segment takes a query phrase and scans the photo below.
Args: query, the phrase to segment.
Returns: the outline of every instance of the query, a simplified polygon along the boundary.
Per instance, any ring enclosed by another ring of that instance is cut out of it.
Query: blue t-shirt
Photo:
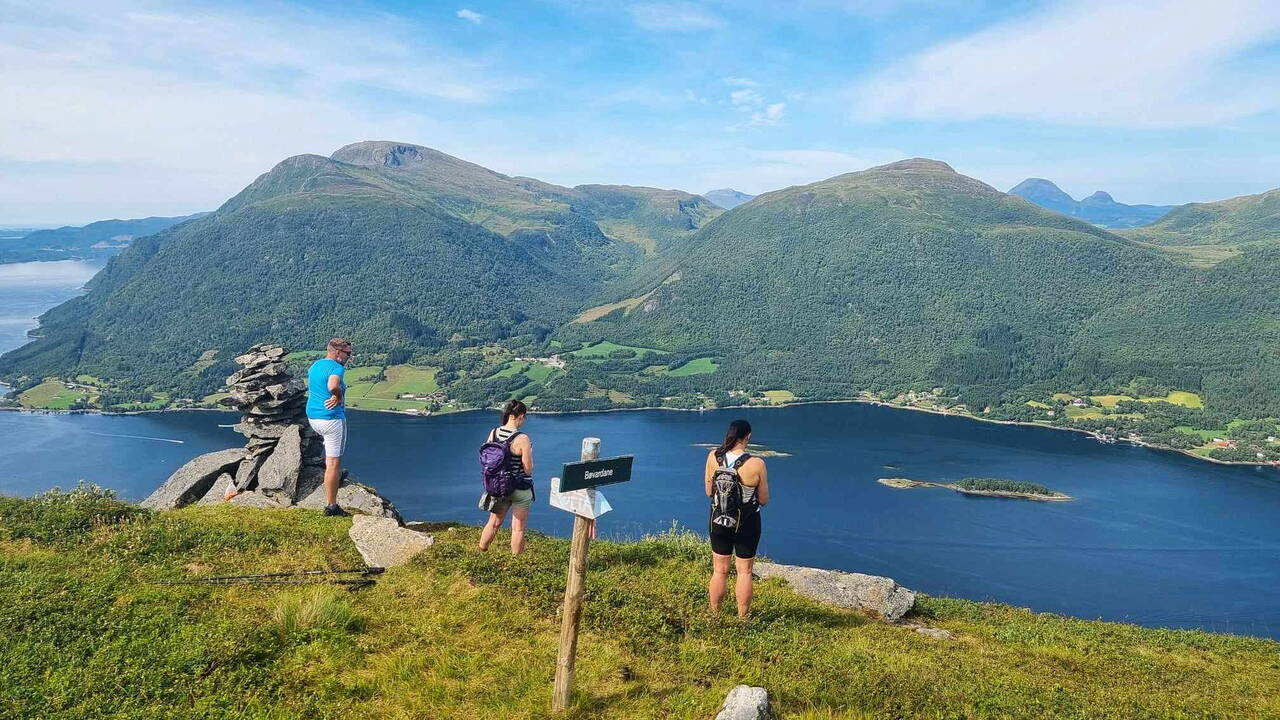
[[[328,386],[329,376],[336,375],[340,377],[340,385],[343,391],[345,400],[346,385],[343,379],[345,372],[344,366],[336,361],[328,358],[321,358],[313,363],[308,372],[308,400],[306,408],[307,417],[313,419],[345,419],[344,403],[340,403],[331,409],[325,408],[325,403],[331,396]]]

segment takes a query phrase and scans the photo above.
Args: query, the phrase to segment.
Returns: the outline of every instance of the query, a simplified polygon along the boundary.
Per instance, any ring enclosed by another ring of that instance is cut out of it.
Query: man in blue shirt
[[[337,494],[341,478],[341,458],[345,449],[346,435],[346,423],[344,401],[346,386],[344,380],[345,366],[352,356],[352,345],[344,338],[333,338],[328,342],[326,356],[314,362],[308,372],[308,398],[306,411],[311,427],[323,440],[325,451],[325,464],[324,485],[326,497],[325,515],[334,516],[347,514],[337,505]]]

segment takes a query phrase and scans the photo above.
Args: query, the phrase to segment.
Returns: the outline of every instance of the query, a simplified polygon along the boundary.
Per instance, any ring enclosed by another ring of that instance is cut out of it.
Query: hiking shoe
[[[329,505],[324,508],[323,513],[324,516],[346,516],[349,514],[338,505]]]

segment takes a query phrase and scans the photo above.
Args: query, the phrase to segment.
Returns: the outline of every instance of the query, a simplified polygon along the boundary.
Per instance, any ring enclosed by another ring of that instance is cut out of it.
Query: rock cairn
[[[306,387],[292,377],[283,359],[287,352],[281,345],[258,344],[233,360],[243,368],[226,379],[230,394],[219,402],[242,412],[242,420],[234,429],[247,438],[244,458],[239,465],[228,494],[254,490],[272,499],[295,497],[304,466],[323,467],[323,450],[320,441],[305,423]]]
[[[323,487],[324,461],[322,440],[310,429],[305,416],[306,387],[292,376],[285,361],[287,351],[282,345],[258,344],[233,360],[242,368],[226,379],[230,393],[219,402],[243,413],[234,430],[247,438],[246,446],[200,455],[183,466],[141,504],[156,510],[172,509],[193,503],[229,502],[233,504],[265,508],[293,506],[320,509],[326,504]],[[338,491],[338,505],[351,512],[401,520],[393,505],[371,488],[349,478],[343,480]]]

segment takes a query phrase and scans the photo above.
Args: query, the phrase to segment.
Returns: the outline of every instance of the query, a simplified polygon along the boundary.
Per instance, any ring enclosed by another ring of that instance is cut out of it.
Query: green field
[[[787,390],[770,390],[763,393],[764,397],[772,404],[781,404],[796,399],[796,396],[791,392]]]
[[[500,378],[511,377],[524,372],[527,368],[527,364],[519,362],[511,362],[500,371],[490,376],[494,378]]]
[[[662,355],[667,353],[656,349],[633,346],[620,345],[609,341],[603,341],[570,353],[573,356],[586,359],[606,359],[611,352],[618,350],[634,350],[640,358],[653,354]]]
[[[61,410],[67,410],[79,399],[83,398],[90,399],[91,397],[87,391],[79,389],[67,389],[62,381],[50,380],[29,389],[19,395],[19,402],[24,406],[36,409]]]
[[[1078,419],[1090,419],[1108,417],[1101,409],[1094,407],[1085,407],[1083,408],[1070,406],[1065,408],[1065,416],[1069,419],[1073,420]]]
[[[1034,401],[1027,401],[1026,405],[1040,409],[1044,409],[1046,410],[1051,409],[1051,406],[1045,403],[1032,400]]]
[[[435,393],[441,389],[435,379],[437,368],[406,365],[390,366],[384,370],[386,379],[376,383],[371,380],[383,369],[376,366],[364,366],[347,370],[348,385],[347,406],[355,409],[378,410],[418,410],[427,408],[427,401],[414,399],[398,399],[397,395],[406,394],[425,395]]]
[[[408,563],[376,576],[376,583],[355,593],[323,583],[312,586],[153,584],[149,581],[362,565],[348,534],[353,520],[300,510],[258,510],[220,505],[157,514],[103,498],[76,502],[0,497],[0,555],[5,558],[6,582],[0,584],[0,707],[6,717],[56,720],[122,718],[520,718],[549,718],[569,541],[530,532],[526,554],[513,558],[505,551],[506,529],[488,554],[476,550],[478,527],[431,524],[436,543]],[[1280,717],[1280,644],[1266,639],[1081,620],[1001,605],[921,595],[907,621],[954,634],[938,639],[801,597],[779,580],[757,582],[752,618],[746,623],[706,609],[706,584],[711,561],[705,538],[673,532],[628,543],[592,542],[573,696],[565,720],[705,719],[714,717],[728,690],[739,683],[764,686],[783,720],[867,720],[879,718],[1114,720],[1171,718],[1248,720]]]
[[[540,363],[533,363],[524,371],[524,375],[532,382],[545,382],[557,369]]]
[[[1197,394],[1192,392],[1182,391],[1172,391],[1167,396],[1162,398],[1156,397],[1144,397],[1139,399],[1143,402],[1157,402],[1162,401],[1194,409],[1198,409],[1203,407],[1202,398]]]
[[[713,358],[698,358],[673,369],[668,370],[663,374],[674,377],[680,377],[714,373],[719,369],[719,365]]]
[[[1114,408],[1122,401],[1131,401],[1135,399],[1125,395],[1096,395],[1089,398],[1099,405],[1106,408]]]

